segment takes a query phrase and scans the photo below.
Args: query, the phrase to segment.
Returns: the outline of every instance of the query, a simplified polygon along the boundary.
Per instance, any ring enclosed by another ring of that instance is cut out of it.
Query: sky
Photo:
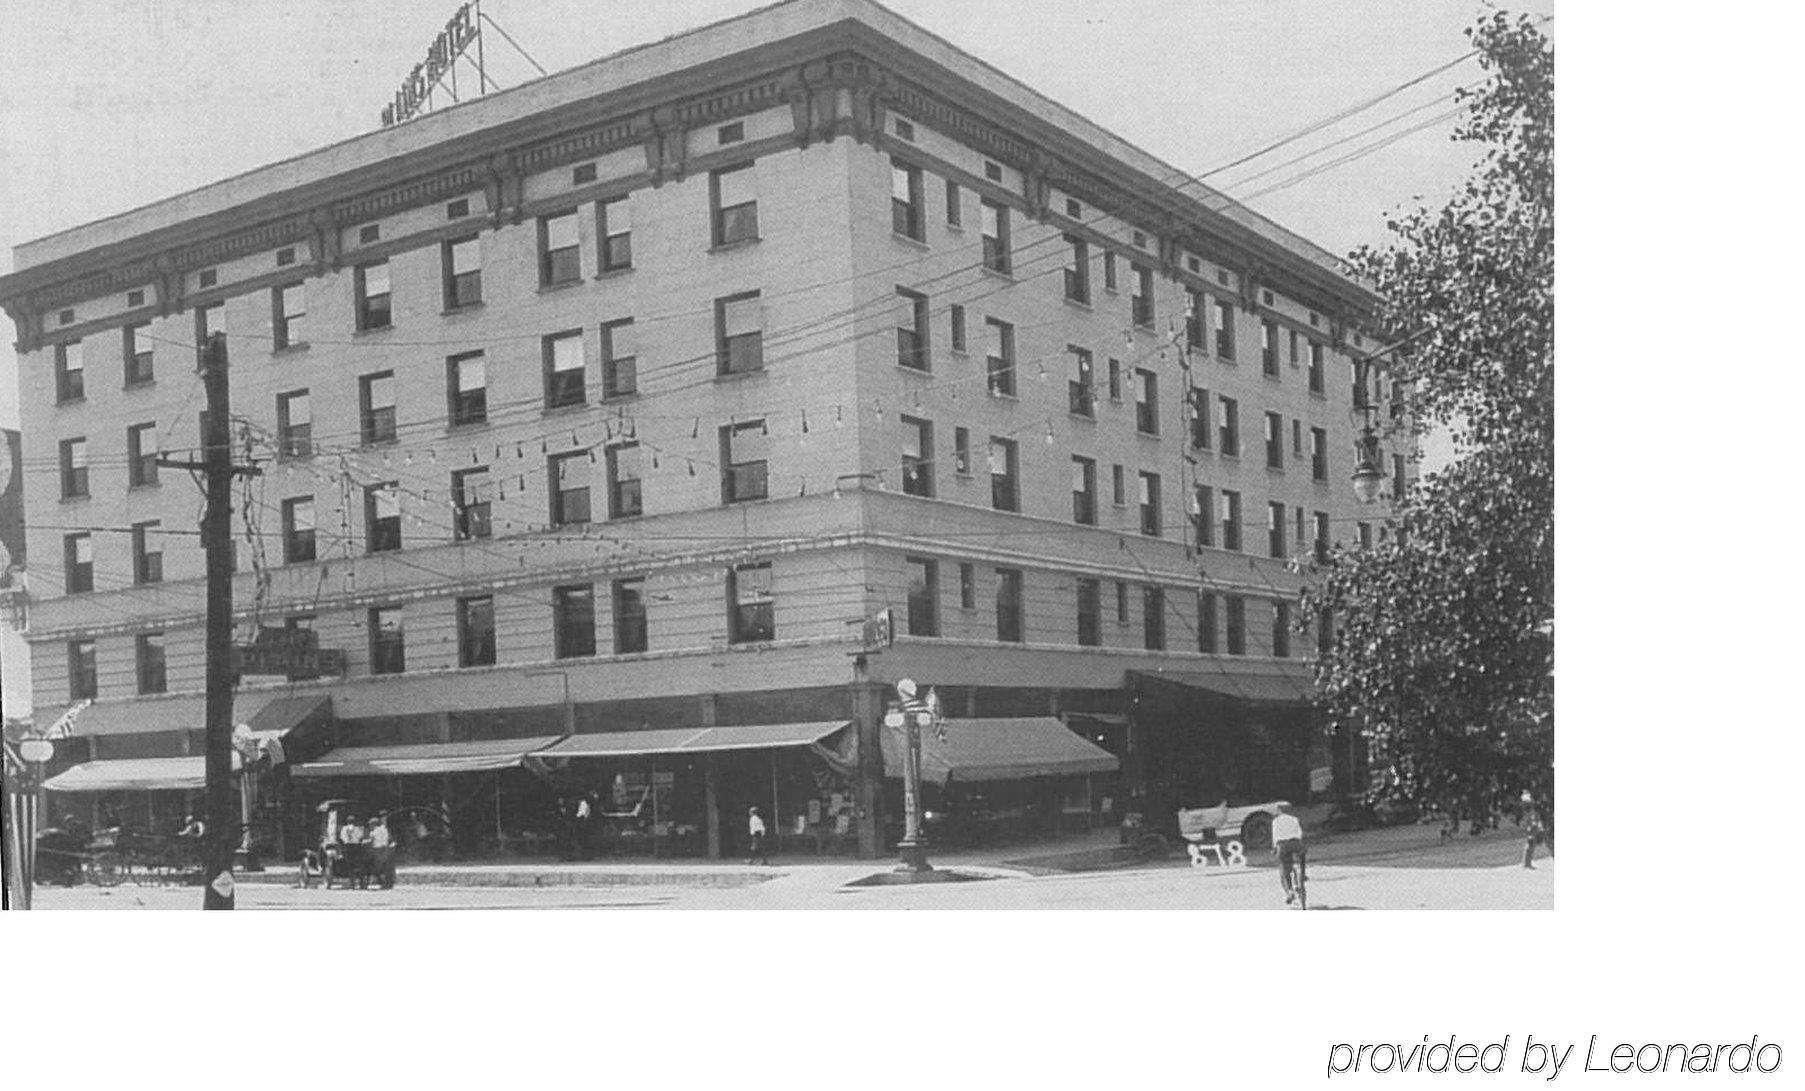
[[[1463,31],[1482,9],[1466,0],[950,0],[888,0],[891,9],[988,63],[1336,253],[1386,241],[1385,214],[1420,201],[1434,204],[1468,171],[1474,150],[1449,141],[1453,89],[1482,75],[1473,59],[1346,119],[1231,170],[1216,169],[1469,52]],[[455,0],[310,0],[306,3],[260,4],[229,0],[0,0],[0,260],[0,273],[11,271],[16,244],[129,209],[378,128],[380,109],[457,7]],[[486,0],[483,9],[545,69],[553,72],[763,6],[755,0],[671,0],[641,7],[584,0]],[[538,76],[536,68],[495,34],[485,38],[491,78],[507,88]],[[18,424],[16,358],[0,351],[0,428]],[[1394,135],[1400,139],[1318,174],[1310,170]],[[23,651],[11,633],[0,633],[7,664]],[[1517,10],[1550,15],[1552,0],[1526,0]]]

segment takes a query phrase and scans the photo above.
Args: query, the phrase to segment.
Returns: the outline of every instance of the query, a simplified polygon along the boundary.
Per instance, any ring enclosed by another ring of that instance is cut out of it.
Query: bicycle
[[[1279,855],[1282,872],[1282,884],[1288,896],[1287,902],[1294,896],[1299,909],[1307,909],[1305,851],[1300,841],[1293,850],[1287,851],[1279,845],[1274,845],[1274,851]]]

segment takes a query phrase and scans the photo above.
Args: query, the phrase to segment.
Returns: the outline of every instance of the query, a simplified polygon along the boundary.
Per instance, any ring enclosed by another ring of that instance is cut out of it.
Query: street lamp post
[[[46,736],[34,734],[26,737],[20,744],[19,754],[25,764],[26,774],[19,790],[9,794],[8,805],[14,810],[10,817],[12,826],[17,831],[16,862],[19,872],[19,908],[30,909],[35,880],[36,844],[40,813],[39,800],[44,768],[54,756],[54,744]]]
[[[923,728],[935,726],[939,718],[935,701],[918,701],[916,684],[910,679],[903,679],[896,684],[901,701],[886,714],[884,722],[887,727],[904,729],[904,786],[905,826],[903,839],[898,845],[900,864],[899,871],[915,873],[931,872],[933,868],[926,859],[926,842],[922,827],[921,786],[921,749]]]

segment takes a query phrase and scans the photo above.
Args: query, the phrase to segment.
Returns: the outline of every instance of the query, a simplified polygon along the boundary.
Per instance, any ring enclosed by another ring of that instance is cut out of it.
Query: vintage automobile
[[[1231,797],[1213,803],[1165,805],[1140,800],[1141,806],[1124,814],[1121,830],[1121,843],[1136,847],[1148,857],[1162,857],[1180,843],[1192,847],[1190,854],[1193,864],[1201,861],[1195,847],[1217,843],[1239,842],[1244,852],[1267,849],[1271,844],[1271,823],[1282,800],[1248,800]]]

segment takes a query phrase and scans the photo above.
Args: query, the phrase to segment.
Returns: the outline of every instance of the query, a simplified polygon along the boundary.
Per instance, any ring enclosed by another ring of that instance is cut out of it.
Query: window
[[[1303,359],[1303,347],[1306,339],[1296,330],[1288,330],[1288,359],[1290,367],[1295,369],[1301,366]]]
[[[921,168],[892,159],[892,226],[895,233],[917,241],[925,241],[925,228],[923,212],[923,185]]]
[[[142,585],[163,582],[163,547],[160,521],[153,520],[134,524],[131,531],[134,583]]]
[[[1328,480],[1328,454],[1326,430],[1321,428],[1311,428],[1311,459],[1313,480],[1325,482]]]
[[[1240,455],[1238,424],[1238,404],[1236,399],[1225,396],[1218,396],[1218,447],[1221,454],[1225,456],[1236,457]]]
[[[734,644],[774,640],[774,607],[770,562],[734,566],[728,571],[729,623],[729,642]]]
[[[371,674],[396,674],[405,672],[405,639],[402,608],[398,606],[370,608],[367,616],[370,646]]]
[[[1286,505],[1282,502],[1269,502],[1269,556],[1283,559],[1286,555],[1286,529],[1285,525]]]
[[[1138,326],[1151,328],[1154,324],[1153,274],[1150,269],[1137,263],[1131,263],[1132,292],[1131,301],[1131,314],[1133,323]]]
[[[59,445],[59,458],[61,494],[63,499],[86,498],[89,493],[88,451],[86,437],[77,437],[61,441]]]
[[[1293,536],[1291,540],[1291,545],[1294,550],[1301,550],[1308,537],[1307,526],[1307,515],[1304,509],[1300,506],[1293,509]]]
[[[1104,259],[1105,289],[1113,293],[1118,290],[1117,256],[1113,251],[1105,250]]]
[[[1161,480],[1158,474],[1147,472],[1139,473],[1140,525],[1141,534],[1150,537],[1158,537],[1162,535],[1161,500]]]
[[[385,371],[360,377],[361,438],[364,445],[392,442],[396,439],[396,415],[394,373]]]
[[[954,469],[956,474],[963,476],[968,476],[972,473],[969,429],[963,427],[956,427],[954,435]]]
[[[588,524],[592,515],[588,477],[591,464],[587,452],[577,451],[550,456],[547,465],[549,487],[549,522],[556,526]]]
[[[1303,447],[1303,426],[1301,420],[1293,418],[1292,423],[1292,451],[1293,457],[1301,458],[1304,452]]]
[[[713,247],[721,247],[756,240],[759,234],[755,179],[752,163],[712,172],[710,178]]]
[[[1090,303],[1090,290],[1088,260],[1088,241],[1068,234],[1065,241],[1069,249],[1068,261],[1064,271],[1065,299],[1084,304]]]
[[[1265,415],[1265,430],[1266,464],[1268,468],[1282,469],[1284,463],[1283,419],[1281,414],[1268,411]]]
[[[1089,351],[1069,344],[1067,351],[1071,354],[1073,367],[1072,375],[1068,382],[1068,408],[1072,414],[1089,418],[1094,417],[1094,370],[1092,356]]]
[[[538,222],[540,257],[540,281],[542,288],[575,283],[581,279],[581,259],[577,212],[573,210],[565,213],[541,217]]]
[[[601,328],[601,345],[604,398],[617,398],[637,393],[637,361],[634,319],[626,318],[603,324]]]
[[[733,296],[717,299],[715,303],[717,338],[717,368],[720,375],[739,374],[763,370],[762,344],[763,326],[762,302],[758,291]]]
[[[1107,366],[1108,396],[1110,401],[1119,403],[1122,399],[1122,366],[1118,359],[1110,358]]]
[[[1117,507],[1126,507],[1125,470],[1121,464],[1112,464],[1112,504]]]
[[[445,310],[451,310],[476,305],[482,301],[482,280],[479,237],[471,236],[463,239],[445,241],[442,248],[442,256]]]
[[[903,415],[898,418],[903,428],[902,464],[901,469],[902,490],[905,494],[930,498],[935,495],[934,480],[934,444],[932,422]]]
[[[911,142],[915,140],[915,131],[912,123],[900,117],[894,120],[894,131],[899,138]]]
[[[127,305],[130,307],[139,307],[144,305],[145,291],[142,289],[138,289],[127,292]]]
[[[460,219],[466,217],[470,214],[470,202],[468,198],[462,198],[446,203],[446,219],[451,220]]]
[[[897,361],[900,366],[922,371],[930,371],[929,339],[929,297],[898,286],[897,290],[898,308],[896,337],[897,345]]]
[[[398,483],[386,482],[366,487],[364,494],[364,506],[366,533],[366,552],[371,553],[394,551],[401,549],[401,495]]]
[[[951,346],[953,351],[962,353],[967,351],[966,314],[964,305],[954,304],[950,309]]]
[[[726,504],[765,499],[768,495],[768,432],[763,418],[720,427],[719,433],[720,463],[722,467],[722,502]]]
[[[550,409],[584,404],[586,398],[586,363],[582,331],[568,331],[543,338],[542,361],[544,378],[545,406]]]
[[[983,268],[1008,275],[1012,270],[1008,208],[999,203],[985,198],[981,202],[982,226]]]
[[[1226,301],[1216,300],[1214,310],[1215,351],[1219,357],[1232,362],[1236,355],[1234,321],[1235,307]]]
[[[632,267],[632,216],[630,198],[623,196],[612,200],[597,202],[597,235],[600,253],[600,272],[607,273],[628,269]]]
[[[976,610],[975,567],[972,563],[961,563],[959,567],[960,583],[960,605],[963,610]]]
[[[957,228],[962,226],[962,199],[960,187],[956,182],[948,179],[945,186],[945,196],[946,222],[951,227]]]
[[[56,399],[59,404],[82,399],[85,395],[83,352],[80,340],[57,343],[55,350]]]
[[[65,594],[87,593],[93,591],[93,568],[92,537],[90,533],[83,532],[64,536]]]
[[[553,592],[554,653],[557,659],[566,659],[593,656],[596,650],[594,587],[589,584],[554,587]]]
[[[1193,387],[1189,390],[1187,409],[1191,447],[1208,450],[1211,446],[1212,423],[1210,417],[1211,398],[1206,388]]]
[[[392,320],[391,295],[389,269],[386,261],[357,266],[354,271],[354,287],[357,328],[360,332],[390,327]]]
[[[998,568],[995,573],[997,578],[995,606],[997,640],[1005,642],[1020,642],[1024,641],[1023,628],[1023,576],[1020,570]]]
[[[1290,656],[1290,608],[1287,602],[1275,600],[1272,604],[1272,656],[1284,658]]]
[[[198,306],[194,308],[197,350],[204,348],[213,334],[225,332],[224,321],[224,306],[222,302],[208,306]]]
[[[68,641],[67,652],[69,671],[69,693],[71,701],[96,698],[98,694],[95,641],[91,639]]]
[[[282,457],[304,458],[312,455],[310,392],[305,389],[279,394],[277,398],[277,413],[279,452]]]
[[[454,540],[464,541],[489,538],[492,534],[492,485],[488,466],[478,466],[457,471],[452,474],[452,490],[454,509]]]
[[[449,413],[452,426],[463,426],[484,423],[487,417],[486,375],[485,358],[483,352],[474,352],[448,358],[447,365]]]
[[[159,694],[167,691],[167,672],[164,633],[144,633],[136,636],[136,663],[137,693],[142,694]]]
[[[1276,322],[1269,319],[1262,322],[1261,331],[1262,367],[1264,375],[1273,378],[1280,378],[1278,335],[1279,331]]]
[[[360,227],[358,233],[358,241],[360,245],[370,244],[380,241],[381,237],[380,224],[367,224]]]
[[[1118,626],[1125,627],[1129,624],[1130,619],[1128,586],[1126,582],[1116,581],[1114,585],[1116,602],[1116,622]]]
[[[989,469],[992,487],[992,503],[995,510],[1013,512],[1019,511],[1018,478],[1019,471],[1018,456],[1018,446],[1015,441],[992,436],[990,440],[989,453]]]
[[[1101,646],[1100,623],[1101,606],[1100,595],[1100,581],[1093,578],[1076,578],[1077,642],[1080,646],[1092,647]]]
[[[1235,595],[1225,596],[1226,612],[1226,652],[1231,655],[1246,655],[1245,606],[1245,598]]]
[[[495,609],[492,595],[457,599],[457,622],[460,667],[488,666],[496,663]]]
[[[1137,391],[1136,416],[1137,431],[1151,436],[1159,434],[1158,393],[1158,377],[1153,371],[1146,369],[1136,369]]]
[[[296,283],[272,289],[272,319],[274,348],[278,350],[305,345],[306,288],[304,284]]]
[[[1164,589],[1153,586],[1146,586],[1142,588],[1143,610],[1143,625],[1144,647],[1148,650],[1164,650],[1166,646],[1165,617],[1165,596]]]
[[[1201,350],[1207,348],[1204,331],[1208,307],[1208,300],[1203,294],[1194,290],[1187,289],[1186,330],[1186,343],[1189,348]]]
[[[1360,362],[1351,358],[1349,362],[1350,372],[1350,394],[1353,407],[1357,409],[1369,408],[1369,398]]]
[[[123,330],[123,347],[125,386],[130,387],[151,382],[154,378],[154,364],[153,343],[148,335],[149,323],[139,323],[125,326]]]
[[[1079,456],[1072,456],[1072,509],[1074,522],[1083,525],[1097,525],[1097,468],[1095,460]]]
[[[1217,634],[1218,625],[1217,612],[1217,597],[1214,592],[1200,591],[1198,595],[1198,623],[1197,627],[1198,651],[1204,654],[1214,654],[1218,651]]]
[[[1320,395],[1324,393],[1324,346],[1320,343],[1311,340],[1309,347],[1309,359],[1308,388],[1311,393]]]
[[[1222,548],[1232,551],[1240,551],[1242,547],[1242,528],[1241,495],[1237,490],[1221,490],[1221,505]]]
[[[987,379],[989,392],[993,395],[1015,395],[1016,389],[1014,328],[1012,324],[993,318],[986,318],[988,342],[987,350],[988,372]]]
[[[940,636],[937,607],[938,601],[938,565],[934,560],[908,556],[906,563],[908,574],[907,607],[907,631],[909,635],[931,637]]]
[[[1196,485],[1194,489],[1191,513],[1198,546],[1213,546],[1215,538],[1214,533],[1214,524],[1216,513],[1213,487],[1206,485]]]
[[[128,480],[132,487],[150,486],[158,483],[158,460],[159,450],[155,422],[148,422],[129,426],[127,432]]]
[[[615,654],[629,654],[645,652],[648,648],[648,627],[643,578],[616,579],[612,585],[615,649]]]
[[[284,563],[291,564],[314,561],[316,554],[316,535],[313,497],[288,498],[282,502],[282,515],[284,550]]]
[[[609,517],[615,519],[637,516],[643,514],[642,475],[642,453],[637,443],[627,443],[609,447],[606,452],[606,467],[608,482]]]
[[[1324,563],[1328,560],[1331,543],[1330,517],[1327,512],[1317,511],[1314,515],[1314,552],[1318,563]]]
[[[745,138],[744,121],[737,121],[719,127],[717,131],[717,146],[724,146],[729,144],[742,142]]]

